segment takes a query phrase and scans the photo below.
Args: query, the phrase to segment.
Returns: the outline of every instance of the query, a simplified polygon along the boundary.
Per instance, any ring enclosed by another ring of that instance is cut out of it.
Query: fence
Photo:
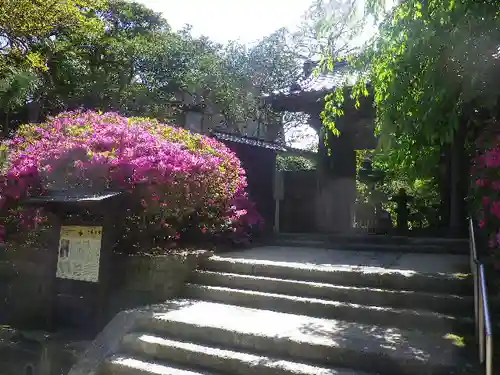
[[[479,261],[477,252],[476,239],[473,220],[469,219],[470,262],[471,272],[473,276],[474,290],[474,302],[476,333],[476,337],[478,341],[479,351],[479,360],[481,364],[485,366],[486,375],[493,375],[493,339],[490,313],[488,299],[487,287],[484,264]]]

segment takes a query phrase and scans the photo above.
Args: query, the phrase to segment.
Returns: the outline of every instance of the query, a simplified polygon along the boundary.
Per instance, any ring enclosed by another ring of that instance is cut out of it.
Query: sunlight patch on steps
[[[134,369],[139,371],[157,375],[212,375],[207,373],[202,373],[185,370],[157,364],[136,359],[122,356],[117,356],[110,361],[111,365]]]
[[[465,338],[461,336],[456,335],[456,334],[449,333],[445,335],[444,334],[443,338],[452,342],[454,346],[460,347],[462,348],[466,346],[465,342]]]

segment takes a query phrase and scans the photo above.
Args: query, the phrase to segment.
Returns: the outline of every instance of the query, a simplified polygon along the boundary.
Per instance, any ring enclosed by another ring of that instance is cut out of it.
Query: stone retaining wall
[[[139,256],[132,256],[113,254],[110,270],[111,280],[106,289],[106,305],[104,309],[105,317],[109,320],[120,310],[157,303],[182,295],[183,287],[197,266],[200,259],[212,253],[204,251],[190,251],[154,256],[143,255]],[[9,248],[0,253],[0,325],[7,324],[26,329],[48,329],[54,299],[55,283],[55,269],[56,255],[49,251],[34,247],[16,248]]]
[[[0,325],[11,324],[23,330],[4,328],[0,330],[0,375],[21,374],[30,374],[28,367],[32,366],[36,375],[59,375],[67,372],[94,337],[95,332],[62,332],[54,334],[29,329],[44,329],[47,325],[51,311],[50,306],[53,300],[55,277],[54,259],[48,250],[34,248],[6,249],[0,256]],[[205,251],[191,251],[155,256],[130,256],[114,254],[110,272],[112,276],[107,295],[107,305],[105,311],[107,321],[111,320],[119,311],[141,306],[159,303],[182,295],[184,287],[201,260],[213,254]]]
[[[43,327],[46,323],[46,316],[49,308],[48,303],[51,299],[52,287],[55,269],[50,261],[51,257],[47,250],[38,248],[27,248],[15,249],[8,247],[0,253],[0,324],[11,324],[28,328],[36,328]]]
[[[107,309],[110,319],[117,313],[122,310],[140,306],[158,303],[182,295],[184,287],[201,260],[212,253],[200,250],[200,251],[154,256],[143,255],[135,256],[114,255],[112,274],[118,276],[113,279],[112,291]]]

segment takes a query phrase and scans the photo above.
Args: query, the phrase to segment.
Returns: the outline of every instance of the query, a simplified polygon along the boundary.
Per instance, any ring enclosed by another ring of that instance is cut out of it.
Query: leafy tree
[[[39,87],[40,83],[39,77],[32,71],[12,67],[5,70],[3,76],[0,80],[0,107],[3,111],[5,116],[3,120],[4,124],[8,124],[11,111],[26,103],[27,98],[29,99],[35,90]],[[8,127],[4,126],[4,136],[8,136]]]
[[[106,29],[98,35],[92,33],[80,34],[61,32],[56,41],[47,53],[50,57],[48,63],[49,71],[44,75],[45,87],[39,93],[39,102],[45,111],[51,113],[70,108],[82,107],[121,111],[128,114],[150,115],[154,108],[161,100],[164,104],[171,99],[171,95],[163,96],[157,83],[150,78],[152,68],[156,69],[163,60],[159,58],[170,41],[171,35],[167,24],[160,15],[139,4],[113,0],[106,11],[100,14]],[[156,63],[155,58],[161,60]]]
[[[368,1],[368,12],[381,20],[378,35],[360,52],[351,57],[351,63],[354,69],[366,72],[366,76],[355,85],[350,94],[358,105],[360,97],[373,95],[376,112],[376,128],[381,137],[382,150],[388,150],[390,168],[405,168],[410,180],[421,178],[434,178],[442,185],[440,190],[445,191],[447,185],[451,190],[451,199],[457,206],[463,199],[464,190],[462,185],[467,185],[467,161],[469,157],[471,141],[482,126],[484,120],[498,115],[499,81],[498,41],[500,37],[499,1],[426,1],[410,0],[403,2],[387,13],[380,13],[382,1]],[[335,119],[342,114],[342,107],[346,92],[341,89],[329,97],[324,114],[324,122],[330,129],[335,130]],[[329,53],[326,60],[333,60],[338,57]],[[447,169],[444,177],[440,170],[441,166]]]
[[[61,32],[77,34],[94,34],[103,31],[103,23],[96,13],[105,9],[106,3],[102,0],[80,0],[76,1],[60,0],[45,1],[11,0],[0,0],[0,120],[3,136],[8,136],[19,121],[18,117],[24,108],[36,104],[38,90],[42,88],[44,72],[48,70],[48,54]]]
[[[297,30],[293,32],[293,40],[295,47],[301,54],[304,59],[316,59],[323,55],[348,56],[360,46],[353,42],[361,33],[366,23],[366,19],[362,15],[356,0],[314,0],[303,16],[300,24]]]
[[[237,82],[248,91],[253,93],[253,97],[247,102],[246,113],[246,118],[255,118],[265,123],[269,131],[274,131],[278,136],[289,130],[286,128],[304,122],[295,114],[286,114],[276,113],[267,108],[262,108],[260,104],[260,96],[278,90],[290,87],[302,75],[302,63],[293,43],[290,31],[284,27],[263,38],[254,45],[249,47],[232,41],[224,48],[223,55],[228,71],[234,72],[238,78]]]
[[[127,115],[151,116],[163,120],[172,120],[181,111],[176,94],[182,91],[196,95],[203,101],[213,102],[230,122],[247,116],[246,109],[250,101],[246,87],[240,84],[243,78],[235,71],[227,68],[226,60],[220,46],[206,38],[193,38],[188,27],[178,33],[172,31],[165,20],[158,14],[140,4],[118,0],[111,0],[106,9],[98,11],[99,20],[104,26],[99,31],[81,29],[79,33],[68,27],[57,28],[56,37],[45,43],[32,43],[29,48],[45,57],[45,68],[38,72],[33,70],[40,85],[25,84],[33,89],[28,95],[24,92],[14,101],[6,97],[12,105],[8,109],[10,116],[4,116],[5,135],[21,122],[35,122],[59,111],[81,107],[118,111]],[[93,13],[85,16],[93,19]],[[7,106],[0,110],[6,112]]]
[[[86,33],[101,30],[102,24],[95,15],[96,11],[104,9],[105,5],[105,0],[51,0],[43,1],[21,0],[0,0],[0,7],[0,72],[7,68],[11,62],[24,63],[29,66],[45,69],[44,56],[32,49],[33,45],[42,42],[46,42],[56,35],[59,30],[66,29],[76,32],[82,31]]]

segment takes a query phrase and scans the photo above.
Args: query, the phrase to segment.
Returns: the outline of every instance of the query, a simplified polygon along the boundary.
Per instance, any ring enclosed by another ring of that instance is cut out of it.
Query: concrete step
[[[468,238],[427,237],[413,236],[389,235],[382,235],[362,233],[344,234],[331,234],[309,233],[280,233],[274,236],[275,239],[311,240],[322,241],[327,241],[339,243],[368,243],[379,244],[402,245],[414,244],[421,245],[433,245],[445,247],[455,247],[468,248],[469,244]]]
[[[152,318],[143,320],[136,330],[175,340],[193,342],[241,352],[246,351],[275,358],[288,359],[325,367],[337,367],[388,375],[434,375],[471,374],[474,368],[467,360],[467,350],[449,336],[437,335],[412,331],[326,319],[241,307],[209,302],[188,300],[182,301],[183,307],[163,314],[155,314]]]
[[[329,369],[311,365],[263,356],[214,347],[189,342],[174,340],[155,335],[138,333],[131,333],[124,337],[123,346],[125,350],[139,355],[162,360],[168,363],[173,362],[187,366],[193,366],[231,375],[368,375],[357,371],[340,369]]]
[[[340,249],[349,250],[375,250],[383,252],[406,252],[427,253],[450,254],[468,254],[469,250],[469,244],[468,239],[464,239],[436,237],[413,237],[389,235],[359,234],[336,235],[320,234],[282,233],[271,238],[268,242],[276,245],[287,246],[304,246],[322,248]]]
[[[283,279],[313,281],[338,285],[412,291],[424,291],[430,293],[444,293],[460,295],[472,295],[472,277],[468,274],[449,274],[445,273],[431,274],[423,273],[407,270],[390,269],[379,267],[342,265],[335,266],[329,265],[325,266],[254,259],[232,258],[213,256],[203,262],[200,269],[209,271],[268,277]]]
[[[195,284],[225,287],[244,290],[253,290],[262,292],[323,299],[375,306],[414,309],[423,309],[448,314],[469,316],[474,313],[473,297],[400,290],[390,290],[377,288],[355,287],[308,281],[291,280],[268,277],[198,270],[194,275],[191,283]]]
[[[430,244],[412,244],[370,243],[351,241],[320,240],[312,239],[275,238],[268,243],[276,246],[309,247],[331,249],[361,251],[396,252],[428,253],[435,254],[467,254],[469,250],[467,247],[461,246],[449,246]]]
[[[160,363],[147,359],[139,359],[125,355],[114,355],[106,360],[101,370],[100,374],[105,375],[218,375],[211,372],[187,370]]]
[[[293,296],[255,291],[194,284],[188,284],[186,288],[186,296],[190,298],[246,307],[296,314],[370,324],[388,327],[396,327],[404,329],[438,332],[444,334],[451,332],[463,333],[467,334],[474,331],[474,320],[470,318],[441,314],[432,311],[403,309],[356,304],[322,299]]]

